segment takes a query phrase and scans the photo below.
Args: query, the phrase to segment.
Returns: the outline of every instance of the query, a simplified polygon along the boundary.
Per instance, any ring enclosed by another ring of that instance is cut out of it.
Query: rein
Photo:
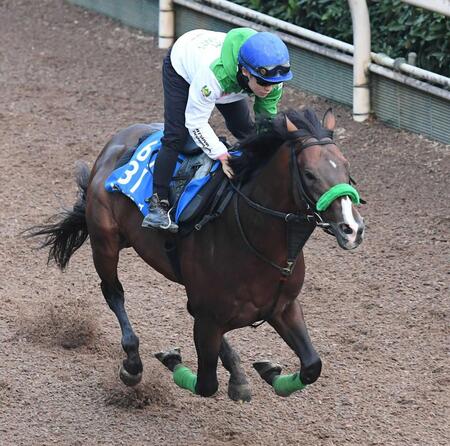
[[[287,277],[291,275],[295,265],[299,252],[306,242],[308,237],[304,240],[300,249],[294,256],[289,255],[289,223],[296,225],[303,223],[307,225],[313,226],[312,230],[314,230],[317,225],[326,224],[317,221],[315,214],[307,214],[287,213],[267,208],[253,201],[241,192],[234,184],[230,183],[232,187],[237,194],[237,197],[234,201],[234,211],[237,224],[242,237],[247,246],[256,256],[276,269],[280,272],[282,276]],[[286,264],[284,267],[274,262],[269,259],[252,245],[245,233],[244,229],[242,225],[239,213],[239,197],[243,198],[249,206],[261,213],[283,220],[288,224],[287,228],[288,236],[288,254]]]

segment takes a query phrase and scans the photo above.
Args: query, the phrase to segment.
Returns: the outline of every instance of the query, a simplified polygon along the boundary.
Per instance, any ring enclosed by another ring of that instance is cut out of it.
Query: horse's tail
[[[45,237],[39,248],[45,248],[49,247],[48,264],[53,260],[61,270],[65,269],[71,257],[77,249],[81,247],[89,235],[85,216],[87,187],[90,175],[90,171],[88,167],[85,163],[80,163],[76,176],[78,188],[78,196],[72,210],[65,209],[61,212],[49,218],[46,224],[34,226],[25,231],[25,237]]]

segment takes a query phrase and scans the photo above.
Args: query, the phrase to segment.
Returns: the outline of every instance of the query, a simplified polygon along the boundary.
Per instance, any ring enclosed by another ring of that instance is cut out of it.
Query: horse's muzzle
[[[365,227],[363,219],[359,218],[360,219],[356,220],[357,226],[353,225],[351,226],[347,223],[342,222],[338,223],[330,223],[331,228],[340,247],[346,250],[351,250],[357,248],[362,242],[364,237]]]

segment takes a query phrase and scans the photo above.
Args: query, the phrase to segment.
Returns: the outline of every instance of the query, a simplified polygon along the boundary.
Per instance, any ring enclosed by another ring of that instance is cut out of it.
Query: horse
[[[143,216],[133,202],[123,194],[106,192],[104,183],[122,157],[151,132],[151,125],[135,124],[118,132],[108,141],[95,162],[91,172],[85,164],[77,174],[79,193],[73,209],[57,214],[44,224],[30,228],[29,237],[41,237],[43,247],[49,248],[48,263],[54,261],[63,272],[72,255],[90,237],[94,266],[101,280],[101,292],[118,320],[122,332],[121,343],[126,356],[121,365],[119,376],[126,385],[133,386],[141,381],[143,366],[139,353],[139,340],[132,328],[125,307],[124,290],[118,277],[117,269],[120,250],[132,247],[145,262],[169,280],[183,284],[188,298],[187,310],[194,319],[193,333],[198,361],[197,375],[183,365],[179,348],[157,353],[156,357],[170,370],[177,385],[203,397],[210,397],[218,390],[217,369],[219,357],[229,373],[228,394],[232,400],[251,400],[251,389],[238,354],[229,343],[225,335],[228,331],[267,321],[300,359],[300,369],[296,374],[282,375],[280,366],[267,360],[257,361],[254,366],[263,379],[282,397],[315,382],[321,374],[321,360],[310,339],[298,299],[305,277],[303,246],[315,227],[320,227],[335,237],[339,246],[345,250],[354,249],[363,241],[364,222],[356,207],[360,200],[349,173],[349,164],[333,140],[336,119],[330,108],[320,120],[311,108],[300,111],[290,110],[279,114],[267,123],[264,130],[246,139],[240,144],[241,155],[231,158],[234,177],[230,184],[235,192],[220,217],[183,237],[168,232],[141,227]],[[164,248],[171,242],[177,247],[180,275],[175,272]]]

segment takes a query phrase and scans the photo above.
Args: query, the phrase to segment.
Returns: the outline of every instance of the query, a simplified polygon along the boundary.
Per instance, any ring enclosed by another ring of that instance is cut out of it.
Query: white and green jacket
[[[225,145],[221,142],[209,124],[211,114],[216,104],[223,104],[238,101],[248,96],[237,83],[236,76],[238,68],[238,54],[241,46],[255,31],[248,28],[237,28],[225,33],[202,30],[196,30],[188,32],[180,37],[174,44],[171,54],[171,62],[176,72],[190,84],[189,93],[185,114],[185,125],[193,139],[205,152],[211,159],[217,159],[227,152]],[[273,116],[277,113],[277,106],[282,94],[282,84],[277,84],[265,98],[255,97],[254,108],[255,114]]]

